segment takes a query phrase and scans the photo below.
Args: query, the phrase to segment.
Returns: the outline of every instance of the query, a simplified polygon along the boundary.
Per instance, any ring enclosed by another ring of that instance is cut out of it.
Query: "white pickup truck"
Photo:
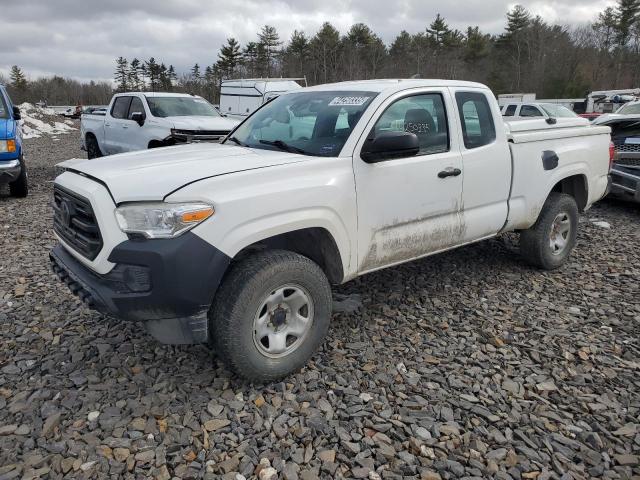
[[[126,320],[141,321],[155,338],[164,343],[212,342],[221,358],[237,373],[253,381],[272,381],[302,367],[322,342],[330,323],[332,304],[330,284],[341,284],[364,274],[512,231],[519,231],[522,254],[532,265],[551,270],[565,263],[576,242],[579,214],[605,195],[609,186],[610,148],[609,128],[577,124],[550,125],[543,120],[527,120],[506,127],[492,92],[483,85],[459,81],[427,80],[378,80],[323,85],[286,93],[261,107],[220,144],[193,144],[121,155],[95,162],[77,159],[63,162],[54,186],[54,231],[60,243],[50,252],[53,269],[72,291],[94,308]]]
[[[81,143],[89,159],[115,154],[197,141],[219,141],[240,123],[239,120],[223,117],[209,102],[198,96],[177,93],[132,92],[114,95],[105,113],[94,114],[90,113],[81,116]]]

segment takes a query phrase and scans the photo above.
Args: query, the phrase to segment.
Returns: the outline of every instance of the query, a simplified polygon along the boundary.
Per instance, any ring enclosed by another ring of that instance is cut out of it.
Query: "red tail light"
[[[609,149],[609,168],[611,171],[615,157],[615,146],[613,142],[610,142]]]

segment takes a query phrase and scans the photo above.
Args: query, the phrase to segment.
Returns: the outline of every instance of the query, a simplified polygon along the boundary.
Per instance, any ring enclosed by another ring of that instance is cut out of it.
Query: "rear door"
[[[124,133],[124,126],[128,124],[127,116],[132,97],[124,95],[116,97],[105,119],[104,140],[104,147],[108,154],[115,154],[125,152]]]
[[[454,107],[446,87],[394,94],[384,102],[370,121],[356,147],[353,159],[357,198],[358,224],[358,260],[361,273],[415,258],[457,245],[462,241],[464,231],[460,214],[463,178]],[[372,163],[365,162],[360,155],[364,141],[386,131],[403,131],[418,135],[420,150],[418,155]]]
[[[507,218],[508,200],[511,183],[511,158],[503,122],[497,105],[490,91],[483,89],[450,88],[455,101],[457,116],[461,125],[459,142],[461,147],[464,175],[462,196],[464,232],[464,243],[494,235],[501,230]]]

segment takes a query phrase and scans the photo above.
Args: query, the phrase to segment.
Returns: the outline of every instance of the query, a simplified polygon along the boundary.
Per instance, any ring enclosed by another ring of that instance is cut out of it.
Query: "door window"
[[[496,138],[496,131],[490,106],[486,96],[482,93],[476,92],[457,92],[456,97],[463,133],[464,144],[467,149],[477,148],[494,142]]]
[[[128,109],[131,101],[131,97],[127,96],[116,97],[111,112],[111,117],[118,119],[123,119],[127,118]]]
[[[441,94],[434,93],[411,96],[399,99],[386,109],[374,126],[374,137],[381,133],[390,131],[401,132],[409,132],[415,134],[418,138],[420,149],[418,155],[439,153],[449,151],[449,138],[446,113]]]
[[[520,116],[523,117],[542,117],[543,115],[540,110],[536,107],[528,105],[524,105],[521,107]]]
[[[145,112],[144,107],[142,101],[137,97],[133,97],[130,105],[127,118],[131,121],[133,113],[142,113],[144,116]]]

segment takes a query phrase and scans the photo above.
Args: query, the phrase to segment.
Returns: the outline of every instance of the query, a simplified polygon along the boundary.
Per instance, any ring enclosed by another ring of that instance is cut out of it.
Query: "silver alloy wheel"
[[[551,251],[553,255],[559,255],[563,253],[569,243],[569,240],[571,232],[571,222],[569,214],[565,212],[560,212],[555,218],[552,223],[549,241]]]
[[[314,307],[311,297],[303,287],[295,284],[287,284],[272,291],[263,301],[258,309],[254,318],[253,329],[253,340],[260,353],[270,358],[279,358],[290,354],[302,345],[313,324]]]

